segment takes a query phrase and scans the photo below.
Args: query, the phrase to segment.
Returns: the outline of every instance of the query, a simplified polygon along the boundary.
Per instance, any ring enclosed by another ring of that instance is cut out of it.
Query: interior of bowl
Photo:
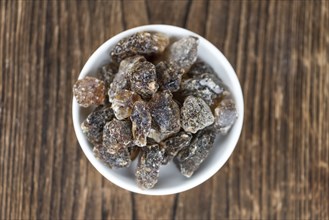
[[[72,108],[74,128],[80,145],[88,159],[101,174],[116,185],[133,192],[151,195],[162,195],[178,193],[192,188],[202,183],[215,174],[224,164],[228,159],[235,147],[240,135],[242,127],[244,110],[243,107],[243,98],[241,88],[237,77],[233,69],[223,54],[208,41],[196,34],[187,30],[178,27],[166,25],[148,25],[131,29],[121,33],[113,37],[98,48],[87,61],[80,74],[79,79],[83,78],[87,75],[94,75],[100,67],[110,62],[109,50],[121,39],[139,31],[155,31],[162,32],[172,37],[178,38],[191,35],[199,38],[198,56],[209,64],[228,87],[235,101],[239,116],[236,122],[228,134],[224,136],[218,135],[213,148],[209,156],[191,178],[187,178],[183,176],[172,162],[165,166],[161,167],[159,181],[153,189],[143,190],[138,187],[135,181],[134,173],[137,163],[136,159],[129,168],[117,169],[111,169],[106,166],[95,158],[92,151],[92,146],[83,134],[81,130],[80,125],[86,118],[91,109],[80,108],[75,99],[73,97],[73,110]]]

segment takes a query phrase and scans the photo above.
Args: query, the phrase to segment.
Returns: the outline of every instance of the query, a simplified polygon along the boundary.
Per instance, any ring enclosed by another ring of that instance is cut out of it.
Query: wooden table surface
[[[202,1],[198,0],[156,1],[69,1],[42,0],[32,1],[1,0],[0,5],[0,203],[0,219],[198,219],[329,219],[329,213],[329,38],[329,1],[324,1]],[[244,127],[237,147],[230,159],[216,175],[203,184],[191,190],[176,195],[152,197],[131,193],[116,186],[102,177],[88,161],[78,144],[73,128],[71,116],[72,86],[84,64],[93,51],[106,40],[123,30],[141,25],[154,23],[171,24],[187,28],[207,38],[225,54],[236,71],[243,90],[245,102]]]

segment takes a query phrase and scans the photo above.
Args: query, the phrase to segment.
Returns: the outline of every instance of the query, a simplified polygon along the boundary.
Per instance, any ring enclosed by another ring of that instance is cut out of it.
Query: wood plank
[[[0,1],[0,219],[195,219],[326,219],[329,215],[329,114],[329,1],[259,1],[167,0],[79,1],[8,1]],[[85,62],[96,48],[114,35],[126,29],[151,23],[162,23],[185,27],[205,37],[223,52],[236,71],[243,90],[245,102],[244,128],[237,146],[231,158],[215,176],[196,188],[176,195],[153,197],[135,194],[117,187],[101,176],[88,161],[79,146],[73,129],[71,117],[72,86]]]

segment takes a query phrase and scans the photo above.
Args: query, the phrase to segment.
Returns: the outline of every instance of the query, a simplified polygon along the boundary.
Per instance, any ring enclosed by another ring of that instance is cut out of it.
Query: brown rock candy
[[[163,159],[163,152],[160,148],[159,145],[155,144],[156,145],[149,145],[142,148],[141,149],[141,154],[138,162],[137,169],[135,174],[138,186],[143,189],[148,189],[153,188],[158,181],[160,168],[161,163]]]
[[[215,122],[214,126],[220,133],[225,134],[226,134],[235,122],[238,117],[238,115],[236,107],[234,102],[232,98],[226,97],[220,103],[215,109],[214,111],[215,115]]]
[[[162,133],[159,129],[154,123],[152,123],[151,128],[148,135],[149,139],[153,140],[149,143],[159,143],[163,140],[170,136],[171,136],[172,133],[163,132]]]
[[[181,109],[181,124],[184,130],[188,132],[195,133],[200,130],[214,123],[214,117],[209,106],[200,98],[199,98],[192,96],[188,96],[185,100]]]
[[[118,42],[110,53],[113,61],[120,63],[124,59],[131,56],[138,55],[149,56],[161,53],[165,50],[169,43],[169,38],[165,34],[153,32],[139,32],[123,39]]]
[[[137,63],[138,63],[146,61],[145,57],[138,55],[130,57],[129,57],[121,61],[121,62],[119,66],[119,72],[129,72],[136,64]]]
[[[181,126],[180,121],[180,113],[178,104],[173,100],[172,95],[169,91],[162,91],[164,92],[159,92],[153,95],[152,99],[149,102],[149,108],[151,113],[152,119],[152,127],[148,136],[153,139],[157,142],[159,142],[173,134],[177,133],[180,129]]]
[[[222,82],[217,78],[217,80],[214,78],[216,77],[206,73],[207,74],[202,74],[197,76],[193,78],[189,78],[182,80],[180,94],[184,97],[186,97],[190,95],[201,98],[211,107],[215,104],[224,96],[228,93],[227,89],[226,88]]]
[[[187,177],[191,177],[201,164],[207,157],[208,156],[210,151],[213,147],[214,142],[215,138],[215,133],[213,129],[206,129],[199,131],[194,137],[190,145],[186,147],[178,153],[174,160],[183,175]]]
[[[122,149],[127,149],[128,146],[131,145],[132,141],[131,122],[127,120],[125,120],[121,121],[114,118],[113,120],[107,123],[106,124],[103,131],[103,146],[107,148],[108,149],[107,151],[111,154],[116,154]]]
[[[134,144],[135,144],[140,147],[146,146],[147,142],[147,137],[150,131],[151,127],[152,118],[147,105],[144,101],[136,101],[134,105],[130,118],[132,122],[132,132],[134,140]]]
[[[111,168],[120,168],[127,167],[131,164],[131,160],[130,155],[127,149],[121,149],[114,154],[109,153],[108,148],[104,147],[102,144],[98,144],[94,146],[93,151],[94,154],[96,158],[103,162],[106,165]]]
[[[105,105],[107,106],[100,106],[96,108],[93,112],[89,114],[85,121],[81,124],[81,128],[83,132],[86,136],[89,141],[93,144],[100,144],[102,143],[103,129],[106,123],[112,120],[113,116],[113,111],[109,105]]]
[[[180,87],[182,76],[184,74],[184,70],[178,67],[178,65],[172,62],[162,61],[156,65],[156,70],[158,82],[160,86],[161,90],[169,90],[172,92],[178,91]]]
[[[188,76],[193,78],[194,77],[199,76],[206,73],[208,74],[215,75],[215,73],[213,69],[207,64],[203,61],[201,60],[197,60],[192,66],[188,72]]]
[[[88,77],[88,76],[84,78],[79,80],[74,84],[73,89],[73,94],[75,97],[79,105],[83,107],[88,107],[92,105],[100,105],[104,104],[105,98],[105,83],[102,81],[94,77]]]
[[[130,90],[130,74],[129,70],[136,64],[134,63],[145,61],[145,58],[141,56],[133,56],[135,57],[130,57],[122,61],[120,64],[118,72],[115,76],[112,83],[111,82],[110,87],[108,93],[109,97],[109,101],[112,102],[114,96],[120,91],[126,89],[126,90]]]
[[[151,62],[145,61],[141,62],[136,62],[134,66],[129,70],[131,90],[136,92],[144,98],[148,98],[150,97],[158,90],[159,86],[157,82],[156,70],[154,65]]]
[[[179,67],[184,69],[187,72],[193,64],[197,59],[198,38],[190,36],[188,37],[182,38],[179,40],[175,42],[170,46],[168,51],[167,58],[168,60],[176,63]]]
[[[116,117],[116,118],[120,120],[130,117],[133,107],[134,103],[137,101],[141,100],[140,96],[134,92],[127,90],[120,90],[122,91],[118,91],[112,100],[112,107],[114,114]]]
[[[105,65],[100,68],[97,74],[102,81],[104,81],[106,88],[109,89],[111,83],[112,83],[116,73],[118,72],[118,67],[117,65],[113,63],[110,63]]]
[[[176,136],[171,137],[160,143],[161,148],[164,149],[164,157],[162,163],[164,165],[165,165],[176,156],[179,151],[190,144],[192,137],[193,136],[189,133],[184,132],[182,131],[175,135]]]

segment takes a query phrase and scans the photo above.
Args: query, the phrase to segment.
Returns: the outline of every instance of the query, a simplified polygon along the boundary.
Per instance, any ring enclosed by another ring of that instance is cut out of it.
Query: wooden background
[[[148,219],[300,219],[329,219],[329,213],[329,1],[324,1],[202,1],[198,0],[156,1],[147,0],[113,1],[67,1],[41,0],[32,1],[0,0],[0,219]],[[170,24],[185,27],[206,37],[224,53],[238,74],[245,98],[245,115],[244,126],[238,146],[225,166],[211,179],[192,190],[176,195],[157,197],[138,195],[121,189],[103,178],[87,160],[79,146],[73,128],[71,116],[72,86],[84,64],[93,51],[108,38],[128,28],[151,23]]]

